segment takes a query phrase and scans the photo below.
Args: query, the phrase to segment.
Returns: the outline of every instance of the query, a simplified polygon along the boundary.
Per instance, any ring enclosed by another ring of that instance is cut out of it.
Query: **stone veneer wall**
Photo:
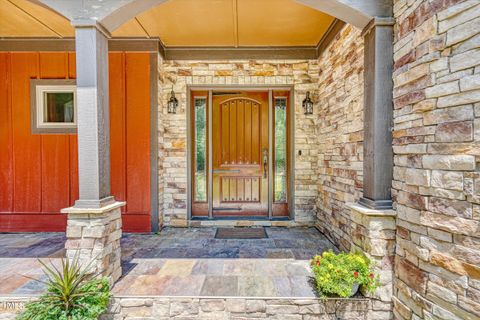
[[[318,144],[318,170],[317,227],[332,241],[343,249],[349,250],[352,242],[351,235],[351,212],[345,203],[357,201],[362,194],[363,168],[363,96],[364,88],[363,73],[364,59],[363,52],[364,48],[363,39],[359,30],[347,24],[319,58],[319,80],[318,103],[316,109],[317,120],[316,133]]]
[[[153,319],[157,320],[166,319],[210,320],[219,319],[272,319],[309,320],[318,319],[353,320],[364,319],[387,320],[390,313],[381,302],[363,298],[343,299],[292,299],[288,298],[278,299],[273,299],[257,297],[242,298],[202,297],[112,297],[108,311],[99,318],[102,320],[119,319],[126,320]],[[0,319],[7,320],[15,319],[19,311],[23,310],[26,302],[31,301],[35,297],[0,297]]]
[[[316,60],[305,61],[279,60],[271,61],[163,61],[159,69],[160,85],[159,89],[160,99],[159,118],[162,118],[159,136],[160,152],[160,165],[163,171],[163,192],[158,196],[163,197],[164,224],[172,226],[187,226],[187,146],[186,113],[187,85],[247,85],[251,86],[260,85],[294,85],[295,105],[295,145],[296,149],[295,164],[295,202],[296,222],[313,225],[315,217],[315,202],[317,194],[317,173],[316,169],[318,148],[315,133],[315,124],[314,117],[303,115],[301,104],[307,90],[315,95],[318,84],[318,64]],[[172,86],[179,101],[179,107],[176,114],[168,114],[166,108]],[[302,150],[302,156],[298,155],[298,150]]]
[[[273,299],[257,297],[244,298],[186,297],[149,297],[145,298],[125,297],[114,297],[108,313],[102,316],[100,320],[121,319],[125,320],[144,319],[189,319],[193,320],[236,319],[272,319],[295,320],[331,319],[346,320],[371,319],[380,320],[388,319],[390,312],[385,309],[385,305],[365,298],[339,299],[291,299],[287,298],[281,299]]]
[[[480,135],[480,2],[476,0],[444,0],[418,1],[396,0],[394,4],[394,13],[396,20],[394,46],[394,170],[393,195],[396,202],[397,218],[397,245],[395,267],[394,311],[397,319],[479,319],[480,313]]]

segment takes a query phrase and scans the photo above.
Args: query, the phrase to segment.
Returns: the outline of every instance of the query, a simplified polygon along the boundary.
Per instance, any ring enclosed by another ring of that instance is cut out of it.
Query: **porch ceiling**
[[[333,17],[290,0],[171,0],[142,13],[113,32],[113,37],[134,37],[148,38],[159,37],[167,47],[210,47],[303,46],[315,46],[323,37],[334,20]],[[54,37],[61,38],[74,36],[74,30],[67,19],[47,9],[26,0],[0,0],[0,37]]]

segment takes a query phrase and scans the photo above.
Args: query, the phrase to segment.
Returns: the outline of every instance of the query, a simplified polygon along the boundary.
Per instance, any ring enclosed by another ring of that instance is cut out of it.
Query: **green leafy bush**
[[[320,296],[327,297],[351,297],[353,285],[357,284],[366,288],[368,292],[374,292],[378,283],[378,277],[375,276],[369,259],[359,254],[351,253],[341,253],[337,255],[330,251],[324,251],[321,256],[317,255],[311,261],[311,269],[314,274],[317,289]]]
[[[17,318],[17,320],[96,320],[100,315],[106,311],[110,296],[110,291],[108,279],[104,278],[100,279],[90,279],[87,272],[89,265],[82,269],[76,257],[71,263],[68,259],[62,259],[61,268],[59,269],[54,265],[48,266],[40,260],[40,262],[44,268],[44,272],[47,277],[47,281],[36,280],[45,284],[47,288],[47,292],[38,299],[27,304],[24,311]]]

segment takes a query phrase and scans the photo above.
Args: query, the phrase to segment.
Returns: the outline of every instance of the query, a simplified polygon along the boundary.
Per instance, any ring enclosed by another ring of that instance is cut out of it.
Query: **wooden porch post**
[[[68,258],[79,257],[85,264],[94,259],[94,267],[90,270],[92,274],[110,277],[111,284],[121,276],[121,264],[120,239],[122,234],[121,225],[121,213],[120,208],[126,203],[116,202],[110,194],[110,171],[109,106],[108,41],[109,33],[99,24],[93,20],[78,20],[72,22],[76,29],[76,39],[77,101],[79,192],[79,198],[73,207],[61,211],[68,214],[66,252]]]
[[[393,18],[374,18],[370,24],[364,29],[365,51],[365,59],[364,132],[364,160],[363,164],[364,170],[363,196],[359,202],[368,208],[382,210],[392,208],[391,191],[391,185],[393,177],[392,120],[393,112],[393,82],[392,78],[393,66]]]
[[[110,194],[110,159],[109,114],[108,51],[108,33],[94,22],[81,21],[76,23],[76,56],[77,74],[78,138],[79,182],[79,197],[74,206],[78,208],[98,208],[114,201]]]

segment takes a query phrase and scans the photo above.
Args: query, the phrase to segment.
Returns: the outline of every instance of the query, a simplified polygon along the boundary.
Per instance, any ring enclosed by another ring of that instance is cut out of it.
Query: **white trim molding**
[[[65,134],[76,133],[77,129],[77,102],[76,85],[75,80],[59,79],[51,80],[53,79],[32,79],[30,83],[31,117],[31,128],[32,134]],[[73,93],[73,122],[49,122],[45,120],[45,93],[69,93]]]

